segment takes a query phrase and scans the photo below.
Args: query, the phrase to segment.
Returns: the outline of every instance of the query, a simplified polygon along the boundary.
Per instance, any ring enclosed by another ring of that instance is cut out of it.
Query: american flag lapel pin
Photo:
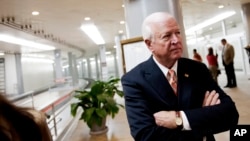
[[[188,78],[189,76],[189,74],[185,73],[184,76]]]

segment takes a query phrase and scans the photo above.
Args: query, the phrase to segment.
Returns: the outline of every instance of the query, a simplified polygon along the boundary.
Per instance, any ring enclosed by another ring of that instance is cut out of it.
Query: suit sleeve
[[[132,136],[137,141],[171,141],[176,140],[177,136],[178,130],[169,129],[157,126],[154,119],[152,111],[152,103],[148,103],[151,102],[143,96],[143,92],[139,85],[136,84],[135,78],[123,77],[122,80],[123,90],[125,94],[125,105],[127,117],[129,124]]]
[[[208,91],[216,90],[217,93],[219,93],[219,98],[221,102],[220,104],[212,106],[208,106],[184,111],[188,119],[190,125],[193,131],[202,135],[214,134],[228,130],[232,127],[236,125],[237,125],[238,121],[239,115],[234,102],[233,101],[213,80],[206,66],[204,65],[203,65],[200,72],[205,72],[198,76],[200,77],[202,81],[203,91],[210,90]]]

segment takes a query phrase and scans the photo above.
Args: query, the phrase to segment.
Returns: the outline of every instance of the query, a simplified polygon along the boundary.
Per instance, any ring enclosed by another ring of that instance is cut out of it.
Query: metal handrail
[[[51,110],[52,111],[51,115],[47,115],[47,122],[48,124],[52,122],[53,120],[53,126],[49,129],[53,129],[55,130],[50,132],[54,132],[54,133],[56,137],[58,136],[58,132],[57,128],[59,122],[60,124],[61,120],[57,121],[56,120],[56,119],[60,113],[61,113],[70,105],[70,101],[71,101],[73,97],[73,93],[75,89],[71,91],[71,92],[64,96],[59,98],[46,106],[42,109],[39,110],[45,113]],[[29,102],[32,101],[32,106],[34,109],[34,95],[35,91],[29,91],[22,95],[20,95],[13,100],[11,101],[20,100],[23,98],[21,97],[26,97],[31,96],[31,100],[29,100],[27,101]],[[65,102],[67,101],[69,101],[61,106],[60,105],[60,109],[57,110],[56,107],[57,106]],[[88,84],[88,83],[85,83],[80,87],[85,88]],[[25,102],[24,104],[22,103],[23,106],[26,102]]]
[[[54,128],[54,132],[56,137],[58,135],[57,126],[57,125],[61,120],[58,122],[56,122],[56,117],[61,113],[70,105],[70,101],[72,98],[72,96],[69,101],[69,102],[68,102],[61,108],[60,109],[60,110],[56,112],[55,110],[55,106],[56,105],[52,104],[52,117],[51,115],[48,121],[47,120],[48,125],[51,121],[53,121],[53,125],[51,129]]]

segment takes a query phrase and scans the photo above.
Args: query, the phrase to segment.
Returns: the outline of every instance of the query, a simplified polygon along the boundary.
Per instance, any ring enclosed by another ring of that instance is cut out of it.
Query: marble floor
[[[108,118],[107,123],[107,125],[109,129],[107,133],[106,134],[98,135],[91,135],[89,134],[89,130],[85,123],[83,121],[79,121],[77,127],[73,133],[71,137],[71,141],[133,141],[133,140],[130,134],[129,128],[126,117],[126,113],[125,113],[124,109],[120,109],[120,111],[116,117],[114,119]],[[235,102],[240,115],[239,122],[239,124],[250,124],[250,110],[248,109],[250,106],[250,91],[249,93],[250,79],[249,81],[250,76],[245,75],[241,72],[236,72],[238,87],[236,88],[223,88],[223,87],[226,83],[226,77],[222,71],[222,73],[217,80],[219,80],[219,84],[225,91],[228,95],[230,95]],[[229,141],[229,131],[218,134],[215,135],[216,139],[216,141]]]

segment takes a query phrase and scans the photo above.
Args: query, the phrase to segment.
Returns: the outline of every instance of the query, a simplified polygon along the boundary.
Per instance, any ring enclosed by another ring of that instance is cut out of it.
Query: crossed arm
[[[177,126],[175,122],[176,116],[176,111],[161,111],[154,114],[155,121],[158,126],[167,127],[165,128],[173,129],[177,128]],[[214,90],[210,92],[208,91],[206,92],[203,102],[203,107],[207,106],[211,106],[215,105],[220,104],[219,94]]]

